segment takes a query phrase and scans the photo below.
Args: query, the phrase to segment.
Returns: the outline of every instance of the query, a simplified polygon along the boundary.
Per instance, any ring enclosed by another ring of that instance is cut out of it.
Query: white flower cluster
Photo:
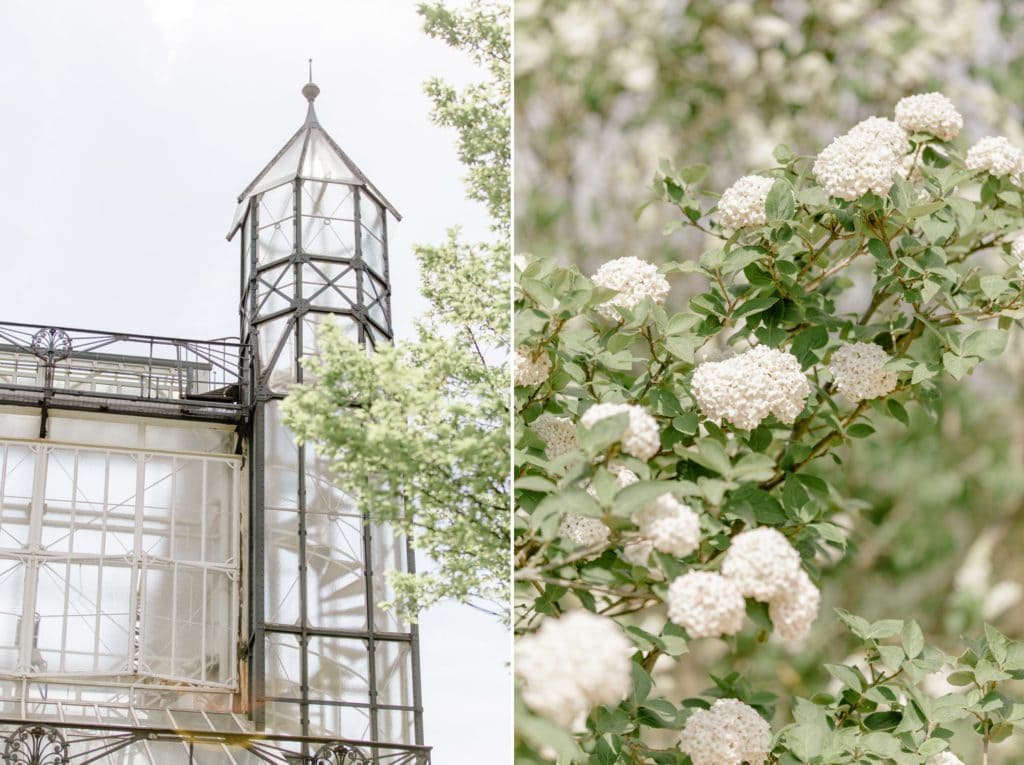
[[[635,257],[630,256],[617,259],[604,263],[592,278],[593,283],[598,286],[614,290],[619,293],[597,307],[597,312],[609,320],[619,321],[621,317],[615,307],[631,309],[648,297],[656,304],[664,303],[670,288],[669,284],[663,275],[658,272],[657,267]]]
[[[764,526],[742,532],[733,537],[722,564],[722,574],[734,583],[743,596],[750,597],[763,602],[769,602],[794,586],[801,570],[800,555],[781,532],[771,527]]]
[[[769,613],[779,638],[790,641],[802,640],[807,635],[818,614],[820,606],[820,592],[802,568],[799,554],[782,533],[772,527],[761,527],[742,532],[734,537],[723,561],[722,574],[736,585],[741,594],[769,604]]]
[[[947,751],[943,751],[938,754],[931,757],[926,761],[926,765],[965,765],[961,759],[951,752]]]
[[[760,226],[766,224],[766,214],[765,207],[767,196],[774,182],[771,178],[754,175],[741,177],[723,193],[718,203],[718,212],[719,222],[726,227],[737,228]]]
[[[1011,246],[1011,254],[1020,261],[1024,262],[1024,234],[1021,234],[1014,239]]]
[[[790,589],[780,594],[769,603],[769,615],[777,635],[785,641],[799,641],[807,636],[820,611],[821,594],[808,575],[801,569],[798,575],[796,585]]]
[[[965,160],[966,168],[973,170],[984,170],[995,176],[1010,176],[1017,175],[1024,171],[1024,154],[1004,137],[995,137],[989,136],[981,139],[970,148]]]
[[[902,98],[895,107],[895,118],[900,127],[911,133],[921,132],[931,134],[944,141],[950,141],[956,137],[963,125],[963,118],[950,99],[938,92],[931,92]]]
[[[566,513],[561,520],[558,531],[558,535],[585,547],[601,544],[607,541],[610,535],[610,529],[600,519],[573,513]]]
[[[725,420],[742,429],[749,430],[756,428],[769,414],[773,414],[783,423],[791,424],[802,409],[811,389],[796,357],[790,353],[760,345],[741,354],[722,361],[704,363],[698,366],[692,378],[692,392],[705,416],[716,422]]]
[[[530,427],[546,444],[546,454],[549,459],[554,459],[578,447],[575,431],[575,426],[570,418],[557,416],[549,413],[545,413],[534,420]]]
[[[628,413],[629,417],[627,426],[621,437],[621,443],[623,451],[641,460],[648,460],[660,450],[660,432],[656,420],[641,407],[622,403],[595,404],[583,414],[580,421],[584,427],[591,428],[599,421],[622,413]]]
[[[694,765],[762,765],[767,760],[771,746],[771,730],[769,724],[751,707],[736,699],[718,699],[709,710],[696,709],[687,720],[680,735],[680,750],[689,756]]]
[[[691,638],[716,637],[735,634],[742,629],[745,618],[745,602],[742,594],[732,581],[717,573],[706,571],[690,571],[675,579],[669,586],[667,602],[667,614],[670,621],[683,627]]]
[[[523,701],[535,711],[562,726],[571,726],[593,706],[600,704],[618,704],[632,689],[631,660],[633,646],[613,619],[576,609],[556,619],[546,619],[535,633],[517,638],[515,648],[515,671],[520,679]]]
[[[906,134],[900,126],[890,120],[874,117],[860,123],[844,135],[836,138],[818,156],[813,167],[813,173],[819,185],[832,196],[849,201],[857,200],[869,191],[881,195],[887,194],[895,178],[901,172],[903,159],[908,147]]]
[[[897,372],[883,367],[891,358],[881,347],[873,343],[856,342],[842,346],[833,353],[829,368],[838,391],[847,399],[853,402],[886,396],[895,389],[897,382]]]
[[[538,385],[547,380],[551,370],[551,364],[546,352],[542,351],[535,358],[529,348],[521,347],[516,350],[513,360],[513,367],[514,385],[519,386],[531,386]]]
[[[701,540],[700,518],[693,509],[677,500],[672,494],[667,493],[658,497],[653,503],[636,514],[635,519],[642,537],[650,541],[654,549],[678,557],[685,557],[697,548]]]

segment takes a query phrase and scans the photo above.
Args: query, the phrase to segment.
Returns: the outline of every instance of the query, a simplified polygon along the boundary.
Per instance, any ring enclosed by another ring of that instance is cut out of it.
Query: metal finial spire
[[[320,91],[319,87],[313,83],[312,76],[312,58],[309,59],[309,80],[306,85],[302,88],[302,93],[311,106],[318,95],[319,95]]]

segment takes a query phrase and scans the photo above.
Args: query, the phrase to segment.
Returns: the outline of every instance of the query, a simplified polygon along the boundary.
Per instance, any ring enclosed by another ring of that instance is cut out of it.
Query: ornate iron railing
[[[119,725],[46,721],[32,722],[0,718],[0,740],[5,765],[86,765],[90,763],[151,763],[155,765],[167,765],[222,762],[243,765],[266,763],[273,765],[430,765],[430,747],[279,734],[123,726]]]
[[[179,411],[183,406],[198,412],[204,410],[241,411],[246,401],[243,359],[246,346],[231,340],[195,340],[14,323],[0,323],[0,401],[15,403],[38,399],[43,403],[74,408],[76,400],[84,408],[99,408],[97,401],[114,402],[115,410],[153,410],[171,405]]]

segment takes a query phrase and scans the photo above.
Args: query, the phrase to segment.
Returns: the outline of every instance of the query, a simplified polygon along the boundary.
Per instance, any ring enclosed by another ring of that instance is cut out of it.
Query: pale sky
[[[412,244],[440,242],[447,227],[460,223],[469,235],[483,235],[487,221],[481,206],[465,201],[452,132],[431,126],[421,82],[435,74],[460,83],[475,76],[467,60],[424,35],[412,0],[95,0],[90,3],[0,0],[0,234],[3,268],[0,284],[0,320],[195,338],[237,336],[238,247],[224,240],[239,193],[303,122],[306,103],[300,94],[310,56],[321,93],[315,106],[322,125],[405,217],[389,227],[394,319],[399,336],[409,334],[413,317],[425,306],[418,294]],[[430,610],[421,620],[426,735],[437,765],[511,760],[509,642],[505,628],[469,607],[446,605]]]

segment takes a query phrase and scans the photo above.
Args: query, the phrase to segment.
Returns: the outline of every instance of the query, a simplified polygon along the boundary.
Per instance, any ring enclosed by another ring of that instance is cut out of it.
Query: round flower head
[[[597,404],[589,408],[582,416],[580,421],[584,427],[591,428],[599,421],[622,413],[628,413],[629,417],[627,426],[621,437],[621,443],[623,451],[641,460],[648,460],[660,450],[660,433],[656,420],[641,407],[628,404],[610,404]]]
[[[1024,171],[1024,154],[1004,137],[990,137],[981,138],[968,152],[965,162],[967,168],[973,170],[986,171],[995,176],[1016,175]]]
[[[648,297],[656,304],[664,303],[670,288],[666,279],[658,272],[657,267],[635,257],[629,256],[607,262],[601,266],[592,278],[593,283],[597,286],[615,290],[619,293],[597,307],[597,312],[611,321],[620,321],[621,317],[616,307],[631,309]]]
[[[599,519],[567,512],[561,519],[558,531],[559,536],[570,540],[581,546],[588,547],[601,544],[607,541],[610,535],[610,529]]]
[[[716,637],[735,634],[742,629],[745,618],[745,600],[733,582],[717,573],[705,571],[691,571],[675,579],[668,588],[667,614],[670,621],[683,627],[691,638]]]
[[[525,253],[520,253],[513,256],[513,261],[516,268],[520,271],[525,271],[529,264],[530,255]]]
[[[811,387],[795,356],[786,352],[761,345],[728,359],[699,365],[692,378],[692,392],[704,415],[715,422],[725,420],[744,430],[753,430],[770,414],[774,414],[782,423],[792,424],[803,408]]]
[[[575,432],[575,426],[571,419],[554,415],[549,413],[545,413],[534,420],[530,427],[545,443],[546,447],[545,451],[549,459],[554,459],[577,448],[578,444]]]
[[[513,360],[513,367],[514,385],[519,386],[537,386],[547,380],[551,369],[551,364],[546,352],[540,352],[535,359],[529,348],[522,347],[516,350]]]
[[[689,756],[694,765],[762,765],[767,760],[771,744],[771,730],[769,724],[751,707],[736,699],[719,699],[707,710],[697,709],[688,718],[680,735],[680,750]]]
[[[869,191],[881,195],[887,194],[895,178],[902,168],[902,160],[907,148],[906,135],[898,125],[882,118],[870,118],[860,123],[844,135],[837,138],[819,154],[813,167],[813,173],[819,185],[832,196],[849,201],[857,200]]]
[[[744,597],[751,597],[763,602],[768,602],[778,597],[796,584],[801,568],[800,555],[781,532],[771,527],[760,527],[735,535],[722,563],[722,575],[731,580]]]
[[[943,751],[938,754],[931,757],[926,761],[926,765],[965,765],[961,759],[951,752],[947,751]]]
[[[672,494],[666,493],[657,498],[653,503],[636,514],[635,519],[642,537],[651,541],[656,550],[678,557],[685,557],[697,548],[701,538],[700,521],[698,515],[688,506],[679,502]]]
[[[841,347],[833,353],[829,369],[835,382],[837,390],[847,399],[853,402],[886,396],[895,389],[897,381],[897,371],[883,368],[891,358],[881,347],[873,343],[855,342]]]
[[[889,119],[873,116],[861,121],[848,131],[847,135],[879,143],[889,148],[897,155],[903,155],[909,152],[910,146],[906,131],[897,123]]]
[[[956,137],[963,125],[963,118],[949,99],[940,93],[933,92],[906,97],[900,100],[895,107],[896,122],[909,133],[928,133],[944,141],[950,141]]]
[[[786,641],[799,641],[806,637],[818,615],[821,597],[820,592],[802,568],[799,572],[795,586],[779,595],[769,603],[769,615],[773,623],[776,634]]]
[[[724,192],[718,203],[718,214],[719,222],[726,227],[737,228],[760,226],[767,222],[765,207],[767,196],[775,181],[770,178],[752,175],[741,177]]]
[[[520,680],[523,700],[532,710],[567,728],[597,704],[618,704],[632,689],[631,660],[633,646],[613,619],[577,609],[555,619],[545,619],[537,632],[517,638],[515,646],[515,671]]]
[[[1014,239],[1011,246],[1011,255],[1016,258],[1024,264],[1024,234],[1020,234]]]

